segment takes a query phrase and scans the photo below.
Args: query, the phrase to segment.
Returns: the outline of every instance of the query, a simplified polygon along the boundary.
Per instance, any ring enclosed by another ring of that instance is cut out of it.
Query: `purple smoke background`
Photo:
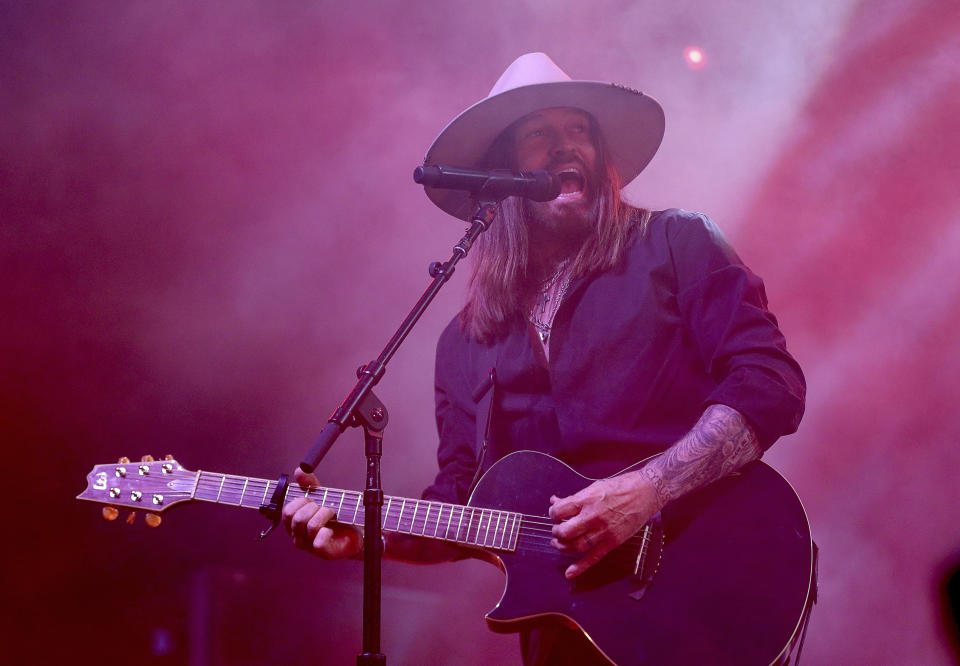
[[[960,561],[960,390],[960,124],[960,14],[951,0],[813,0],[806,3],[492,0],[486,3],[134,2],[6,2],[0,10],[0,304],[0,420],[8,473],[4,640],[11,662],[179,664],[351,663],[360,645],[360,566],[355,562],[325,563],[293,550],[284,534],[254,543],[263,520],[253,512],[199,504],[167,514],[159,530],[101,520],[97,506],[74,501],[92,464],[173,452],[184,466],[271,478],[293,467],[351,385],[356,367],[374,357],[428,281],[426,265],[447,257],[463,226],[433,207],[410,175],[445,122],[485,95],[501,71],[520,53],[545,50],[574,78],[611,80],[645,91],[663,103],[668,129],[660,154],[628,191],[630,200],[655,208],[677,206],[709,213],[767,285],[767,294],[809,382],[808,412],[798,433],[779,442],[766,456],[798,489],[821,549],[820,604],[814,609],[803,664],[952,663],[955,658],[943,612],[940,579]],[[499,599],[503,576],[487,564],[472,561],[429,567],[385,564],[384,649],[392,663],[514,663],[517,640],[488,632],[482,617]],[[460,305],[467,270],[461,270],[410,336],[376,392],[390,408],[383,481],[388,494],[416,496],[434,475],[432,368],[435,338]],[[358,488],[363,484],[362,437],[352,430],[334,447],[319,475],[327,485]],[[691,71],[681,54],[692,43],[705,49],[708,66]]]

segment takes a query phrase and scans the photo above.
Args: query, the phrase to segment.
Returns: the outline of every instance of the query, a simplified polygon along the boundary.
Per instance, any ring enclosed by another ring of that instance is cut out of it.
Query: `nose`
[[[550,155],[554,158],[562,157],[576,154],[572,142],[565,135],[557,133],[554,138],[550,148]]]

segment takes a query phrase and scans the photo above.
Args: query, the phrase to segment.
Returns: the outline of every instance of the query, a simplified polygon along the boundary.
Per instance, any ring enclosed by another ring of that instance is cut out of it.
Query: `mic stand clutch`
[[[479,235],[486,230],[498,211],[500,200],[479,200],[469,228],[453,249],[453,253],[446,263],[434,262],[429,268],[432,281],[377,358],[358,370],[358,381],[347,397],[333,414],[310,450],[300,464],[302,470],[309,473],[314,470],[346,427],[363,425],[367,460],[364,499],[365,518],[364,533],[363,652],[356,657],[358,666],[384,666],[387,658],[380,651],[381,599],[381,569],[383,550],[381,523],[383,492],[380,486],[380,465],[383,431],[388,421],[386,408],[373,393],[372,389],[384,375],[387,364],[441,288],[453,274],[457,263],[466,256]]]

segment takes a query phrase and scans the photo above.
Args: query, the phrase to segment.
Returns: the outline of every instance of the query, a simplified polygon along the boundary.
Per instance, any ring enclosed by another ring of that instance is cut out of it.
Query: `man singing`
[[[607,83],[571,80],[543,53],[519,57],[503,74],[488,97],[463,112],[442,131],[426,155],[425,164],[551,172],[563,183],[559,197],[543,204],[520,198],[505,199],[495,220],[476,243],[466,305],[439,338],[436,365],[436,415],[439,433],[439,472],[424,498],[464,505],[477,478],[496,461],[515,450],[548,452],[595,481],[573,494],[549,498],[549,516],[553,521],[551,547],[576,556],[561,574],[573,581],[636,533],[669,502],[722,478],[754,460],[779,437],[796,430],[803,411],[805,383],[768,307],[762,282],[744,265],[709,218],[677,209],[653,212],[624,203],[620,190],[652,160],[664,133],[663,111],[655,100],[631,89]],[[326,558],[352,557],[362,550],[362,536],[353,528],[334,523],[333,511],[302,499],[287,504],[282,517],[298,546]],[[580,633],[556,626],[523,634],[525,664],[606,663]],[[421,562],[463,558],[464,550],[454,545],[393,534],[387,539],[386,557]],[[466,220],[474,210],[467,193],[427,188],[431,201],[450,214]],[[481,400],[476,391],[493,368],[495,380]],[[617,472],[657,453],[644,467],[616,476]],[[316,479],[297,471],[299,484],[316,484]]]

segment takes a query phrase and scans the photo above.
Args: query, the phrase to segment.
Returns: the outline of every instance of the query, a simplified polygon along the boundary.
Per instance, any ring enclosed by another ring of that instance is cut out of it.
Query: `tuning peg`
[[[153,462],[154,460],[153,456],[148,454],[141,456],[141,462]]]
[[[153,513],[146,513],[145,517],[145,521],[148,527],[155,528],[161,525],[162,519],[160,515]]]
[[[135,521],[136,515],[136,511],[131,511],[126,518],[125,521],[128,524],[133,524]]]
[[[174,460],[174,456],[171,454],[166,454],[163,459],[166,461],[170,461]]]
[[[112,521],[116,519],[119,515],[119,511],[116,507],[110,506],[105,506],[102,510],[102,515],[104,519],[108,521]]]
[[[130,459],[125,456],[123,456],[118,459],[118,463],[121,464],[126,464],[130,463]]]

